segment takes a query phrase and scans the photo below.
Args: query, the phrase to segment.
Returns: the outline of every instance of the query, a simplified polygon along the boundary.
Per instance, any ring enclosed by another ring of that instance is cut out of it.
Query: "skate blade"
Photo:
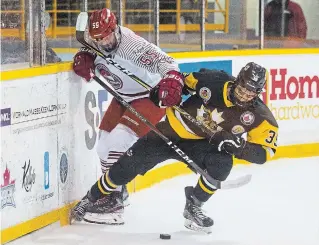
[[[124,220],[122,214],[123,213],[110,213],[106,214],[92,213],[86,213],[83,219],[83,221],[88,222],[86,223],[105,225],[124,225]]]
[[[194,222],[190,220],[186,219],[185,218],[184,226],[189,229],[194,231],[203,233],[207,234],[211,234],[212,232],[212,226],[210,227],[203,227],[199,226]]]
[[[130,205],[130,201],[127,199],[125,200],[123,200],[123,205],[124,207],[128,207]]]

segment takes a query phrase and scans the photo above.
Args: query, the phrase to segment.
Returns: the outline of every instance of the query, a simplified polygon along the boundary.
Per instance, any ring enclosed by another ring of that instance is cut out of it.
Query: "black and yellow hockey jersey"
[[[233,77],[222,71],[202,69],[198,72],[195,72],[185,75],[185,85],[190,89],[197,92],[191,96],[180,106],[186,111],[198,120],[209,126],[212,130],[217,131],[224,130],[236,135],[240,136],[247,133],[247,143],[241,155],[235,157],[252,162],[262,164],[271,158],[275,153],[277,146],[276,144],[278,131],[278,126],[276,121],[268,107],[259,98],[252,106],[245,108],[234,106],[228,99],[228,93],[229,85],[234,81]],[[180,138],[187,139],[204,139],[206,136],[198,127],[182,117],[179,112],[167,107],[166,111],[167,119],[171,127]]]

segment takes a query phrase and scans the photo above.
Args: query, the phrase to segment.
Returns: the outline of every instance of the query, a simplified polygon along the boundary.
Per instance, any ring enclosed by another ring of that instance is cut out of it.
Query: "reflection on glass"
[[[211,1],[207,0],[206,21],[207,21],[206,28],[206,50],[219,50],[254,49],[258,49],[260,44],[259,41],[259,0],[240,1],[232,0],[227,0]]]
[[[170,52],[191,51],[199,51],[201,48],[200,16],[200,12],[201,0],[162,0],[159,5],[160,9],[160,28],[160,34],[159,38],[160,46],[163,50]]]
[[[204,16],[205,22],[205,44],[201,39],[201,24],[202,16],[201,12],[202,0],[159,0],[159,46],[167,52],[194,51],[201,51],[201,44],[205,45],[205,50],[258,49],[262,43],[264,48],[292,48],[319,47],[319,1],[285,0],[265,0],[263,8],[259,5],[260,0],[248,0],[244,1],[232,0],[205,0]],[[121,18],[121,24],[129,28],[147,40],[154,43],[157,41],[154,28],[155,18],[155,1],[143,0],[86,0],[1,0],[1,63],[5,64],[29,62],[30,53],[28,50],[30,46],[28,37],[30,19],[29,15],[30,3],[36,6],[40,2],[45,2],[45,8],[44,23],[46,27],[46,63],[53,63],[72,60],[74,54],[80,46],[74,37],[76,19],[80,11],[101,9],[105,7],[109,8],[116,14],[117,18]],[[264,42],[260,43],[261,33],[259,20],[262,15],[264,19]],[[31,36],[36,42],[39,37],[35,32],[39,25],[39,20],[34,20],[33,32]],[[119,13],[119,2],[122,2],[122,14]],[[36,57],[33,64],[39,63]],[[33,44],[38,48],[37,42]],[[32,8],[34,13],[36,8]]]
[[[125,3],[123,7],[123,21],[122,25],[127,27],[132,30],[136,33],[150,42],[154,42],[154,1],[144,0],[138,0],[140,1],[132,0],[122,1]]]
[[[94,10],[101,9],[106,7],[111,9],[117,15],[118,1],[116,0],[87,0],[87,6],[83,6],[86,1],[82,0],[46,0],[46,10],[50,15],[52,20],[51,25],[47,32],[48,36],[48,43],[52,49],[59,57],[63,61],[69,61],[73,60],[73,56],[82,45],[76,40],[75,35],[75,27],[78,14],[82,11],[88,10],[89,14]]]
[[[21,4],[20,0],[1,0],[1,65],[7,64],[22,63],[27,62],[27,52],[25,42],[25,17],[24,8]]]
[[[270,48],[295,48],[318,47],[319,31],[317,22],[318,18],[319,5],[319,1],[303,1],[297,0],[293,1],[289,0],[270,0],[265,2],[264,20],[265,36],[265,47]]]
[[[50,24],[46,31],[47,39],[47,43],[48,49],[51,49],[53,56],[55,52],[55,55],[62,61],[68,61],[72,60],[73,56],[79,45],[75,39],[75,27],[77,16],[84,7],[82,0],[45,0],[46,4],[46,11],[50,16]]]

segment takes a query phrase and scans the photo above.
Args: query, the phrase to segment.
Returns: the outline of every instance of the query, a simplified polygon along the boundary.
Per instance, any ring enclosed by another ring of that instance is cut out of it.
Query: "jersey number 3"
[[[272,144],[277,147],[277,135],[275,131],[271,130],[269,131],[269,135],[268,137],[265,141],[267,142],[265,143]]]

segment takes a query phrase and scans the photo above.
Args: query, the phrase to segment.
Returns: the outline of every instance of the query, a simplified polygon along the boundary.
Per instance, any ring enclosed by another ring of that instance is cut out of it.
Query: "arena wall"
[[[83,195],[100,174],[99,161],[95,152],[98,135],[98,126],[104,112],[109,104],[111,96],[95,83],[84,83],[72,72],[70,62],[56,65],[1,73],[1,174],[1,207],[2,211],[1,224],[1,241],[4,243],[58,221],[63,225],[68,224],[67,215],[69,207]],[[182,71],[187,72],[196,71],[201,67],[222,69],[235,75],[248,61],[254,61],[266,67],[269,71],[267,87],[262,97],[273,112],[279,123],[278,151],[275,158],[309,157],[319,155],[319,78],[319,49],[269,50],[184,53],[171,53],[179,62]],[[171,160],[162,163],[144,176],[137,177],[129,186],[130,192],[137,191],[169,178],[183,174],[189,174],[190,170],[184,164]]]

